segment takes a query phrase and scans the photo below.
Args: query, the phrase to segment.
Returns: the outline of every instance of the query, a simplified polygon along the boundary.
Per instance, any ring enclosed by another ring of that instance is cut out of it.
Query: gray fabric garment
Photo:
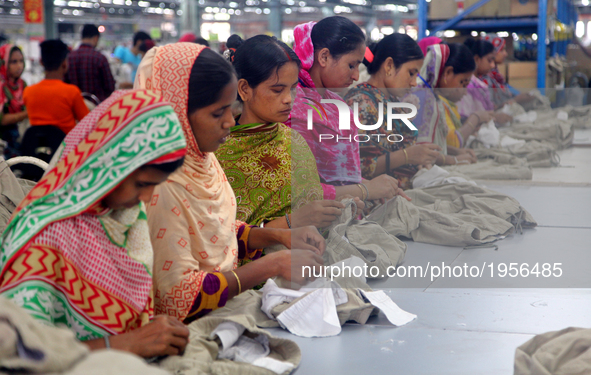
[[[586,127],[586,124],[591,122],[591,108],[566,106],[555,109],[543,109],[535,111],[536,119],[532,122],[524,123],[514,122],[511,126],[500,128],[501,137],[508,137],[526,142],[525,144],[502,147],[487,148],[477,141],[471,143],[469,147],[474,148],[479,161],[491,159],[500,164],[521,165],[532,167],[551,167],[560,165],[560,159],[555,151],[572,146],[575,127]],[[470,176],[479,179],[499,179],[497,178],[487,177],[487,173],[479,173],[478,177]],[[558,118],[561,111],[569,115],[567,120]]]
[[[118,374],[123,375],[166,375],[171,373],[155,366],[150,366],[140,357],[125,352],[114,350],[100,350],[91,352],[86,358],[78,363],[70,370],[62,374],[65,375],[103,375],[107,374],[112,375]]]
[[[502,151],[495,153],[491,150],[483,151],[489,155],[494,155],[494,160],[488,160],[484,159],[472,164],[465,164],[446,166],[443,168],[452,173],[461,175],[478,180],[531,180],[533,176],[533,172],[525,160],[519,158],[505,153]],[[480,158],[480,150],[476,150]]]
[[[62,372],[70,368],[78,361],[85,357],[89,351],[87,347],[76,340],[75,335],[71,330],[47,326],[36,320],[12,302],[0,296],[0,368],[11,369],[23,369],[34,373]]]
[[[535,221],[528,212],[524,210],[516,200],[503,194],[468,183],[458,183],[418,189],[407,190],[406,194],[411,198],[413,202],[397,197],[389,201],[370,215],[368,219],[376,221],[392,235],[411,238],[416,242],[420,242],[451,246],[467,246],[493,242],[502,237],[513,233],[515,226],[531,227],[536,225]]]
[[[501,147],[486,149],[474,149],[479,161],[492,160],[501,164],[506,164],[519,166],[540,167],[550,167],[559,165],[560,160],[556,153],[556,148],[546,142],[533,141],[529,141],[524,144],[518,144],[507,147]]]
[[[576,107],[569,106],[565,106],[564,110],[568,112],[569,116],[569,120],[573,120],[573,126],[578,129],[586,129],[591,128],[591,105],[584,106]]]
[[[240,309],[240,316],[235,309],[234,315],[218,316],[212,313],[187,325],[190,331],[189,343],[183,355],[179,356],[168,357],[159,363],[159,367],[178,375],[199,375],[203,374],[232,375],[238,374],[245,375],[275,375],[275,373],[264,368],[241,362],[235,362],[218,358],[220,347],[219,339],[213,339],[209,336],[219,324],[226,321],[238,323],[246,328],[245,335],[252,337],[258,335],[268,336],[271,352],[268,357],[291,363],[297,368],[301,360],[301,352],[297,344],[290,340],[274,337],[264,330],[256,327],[254,317],[245,315]]]
[[[371,292],[371,288],[357,277],[339,277],[334,279],[347,294],[348,302],[337,306],[337,314],[341,325],[343,325],[348,321],[353,321],[359,324],[365,324],[370,316],[379,314],[379,309],[364,300],[360,293],[357,289],[362,289]],[[284,303],[277,306],[270,312],[275,318],[307,295],[305,295],[289,303]]]
[[[548,110],[551,108],[551,104],[549,98],[541,94],[540,90],[533,90],[528,93],[535,98],[534,99],[523,104],[524,109],[527,111],[532,110]]]
[[[559,149],[563,149],[571,146],[574,136],[574,131],[572,121],[566,121],[555,118],[541,119],[538,118],[534,123],[518,123],[514,124],[509,127],[500,129],[501,134],[511,137],[518,140],[535,141],[545,142]]]
[[[560,331],[550,332],[538,335],[516,349],[514,369],[514,375],[585,375],[591,373],[591,329],[576,328],[570,327]]]
[[[349,299],[347,303],[337,306],[337,312],[341,325],[348,321],[353,321],[360,324],[365,324],[369,317],[376,314],[380,311],[372,305],[366,302],[357,290],[360,289],[368,291],[372,290],[369,286],[358,278],[354,277],[335,277],[334,279],[345,291]],[[280,327],[278,322],[268,318],[266,314],[261,310],[262,302],[262,292],[253,290],[249,290],[229,300],[224,307],[216,310],[207,315],[223,318],[233,316],[239,313],[247,315],[253,318],[257,326],[263,328],[273,328]],[[294,304],[304,296],[293,301],[277,306],[272,311],[272,316],[277,316],[282,312]],[[290,282],[278,282],[278,286],[283,287],[289,287]]]
[[[31,190],[35,183],[27,180],[17,179],[4,159],[0,158],[0,234],[3,233],[9,222],[13,212],[29,191]]]
[[[0,297],[0,374],[20,372],[49,374],[78,375],[110,374],[117,375],[163,375],[169,372],[147,365],[140,357],[131,354],[114,350],[89,351],[88,347],[77,340],[74,333],[69,329],[48,326],[30,316],[27,312],[5,298]]]
[[[354,255],[364,260],[369,267],[376,266],[380,271],[380,275],[386,275],[389,267],[394,267],[401,263],[406,252],[407,245],[391,234],[375,222],[364,219],[360,220],[355,219],[356,215],[351,212],[356,210],[356,206],[352,199],[347,199],[342,201],[345,206],[340,217],[329,227],[328,236],[326,240],[326,249],[323,255],[325,265],[330,265],[349,258]]]

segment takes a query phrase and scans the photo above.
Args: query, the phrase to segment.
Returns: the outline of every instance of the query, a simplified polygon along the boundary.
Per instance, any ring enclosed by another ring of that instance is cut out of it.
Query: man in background
[[[144,42],[148,41],[152,41],[152,39],[146,32],[142,31],[138,31],[133,38],[133,45],[131,49],[122,46],[118,46],[115,50],[113,56],[118,59],[121,63],[126,64],[130,64],[133,68],[131,79],[131,84],[133,84],[137,70],[142,58],[140,47]],[[122,88],[128,88],[123,86],[122,86]]]
[[[82,120],[89,112],[84,102],[79,88],[71,84],[64,83],[63,81],[68,70],[68,47],[60,40],[47,40],[40,44],[41,52],[41,59],[45,72],[45,79],[34,85],[25,88],[23,96],[24,104],[27,109],[30,122],[32,127],[50,125],[58,128],[65,134],[72,130],[78,122]]]
[[[107,58],[101,53],[95,49],[99,43],[100,33],[98,29],[95,25],[87,24],[82,28],[82,43],[78,49],[69,54],[68,61],[69,68],[66,77],[65,81],[75,85],[83,92],[93,94],[102,102],[112,94],[115,89],[115,81],[112,75]]]

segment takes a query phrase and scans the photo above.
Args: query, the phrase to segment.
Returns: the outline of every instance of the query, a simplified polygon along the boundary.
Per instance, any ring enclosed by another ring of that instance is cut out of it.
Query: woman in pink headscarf
[[[438,44],[442,43],[442,39],[439,38],[434,36],[430,36],[422,39],[418,42],[418,44],[420,48],[423,53],[423,55],[426,55],[427,51],[427,49],[429,46]]]
[[[302,63],[294,106],[289,119],[286,124],[301,134],[307,142],[315,157],[320,178],[323,184],[324,198],[328,200],[334,200],[344,196],[358,197],[362,199],[389,199],[402,192],[396,179],[387,175],[382,175],[371,180],[363,180],[361,174],[359,147],[354,137],[358,135],[351,115],[349,119],[350,129],[340,129],[339,124],[339,111],[337,105],[347,106],[341,97],[331,90],[343,90],[359,79],[359,66],[366,52],[365,37],[360,28],[347,18],[335,16],[326,18],[317,23],[311,22],[297,26],[294,31],[295,43],[294,50]],[[308,113],[312,114],[313,130],[308,129]],[[334,100],[336,104],[320,103],[324,99]]]

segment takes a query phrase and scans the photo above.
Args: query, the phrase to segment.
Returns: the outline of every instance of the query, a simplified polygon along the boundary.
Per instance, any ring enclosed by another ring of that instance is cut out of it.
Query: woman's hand
[[[150,323],[146,325],[127,333],[110,337],[110,340],[112,348],[133,353],[141,357],[146,358],[165,355],[177,355],[182,354],[188,344],[189,332],[186,326],[175,318],[165,315],[158,315]]]
[[[328,226],[337,218],[341,215],[341,211],[345,206],[338,201],[322,200],[324,201],[313,201],[301,207],[291,215],[291,222],[292,228],[297,228],[307,226],[313,226],[319,228],[324,228]]]
[[[500,124],[505,124],[511,122],[513,119],[513,117],[502,112],[495,112],[493,115],[495,122],[499,123]]]
[[[355,197],[351,195],[345,194],[347,195],[337,196],[335,200],[340,202],[341,201],[347,199],[353,199],[353,200],[356,205],[356,211],[355,211],[352,206],[352,214],[363,211],[365,208],[365,204],[359,197]]]
[[[410,201],[411,200],[398,185],[398,181],[394,178],[388,175],[384,174],[370,180],[364,182],[368,189],[369,193],[368,199],[373,200],[380,199],[384,199],[389,200],[395,196],[399,195]]]
[[[467,152],[466,153],[462,153],[456,156],[457,162],[457,164],[472,164],[477,162],[477,160],[476,156]]]
[[[473,149],[465,148],[459,148],[457,151],[457,155],[469,155],[475,160],[477,159],[475,152]],[[475,162],[477,161],[473,161]]]
[[[416,165],[431,165],[435,163],[440,151],[441,151],[441,147],[431,143],[427,144],[423,144],[411,146],[406,149],[408,156],[408,160],[409,164]]]
[[[493,119],[493,112],[491,111],[479,111],[474,113],[474,114],[478,119],[479,125],[482,124],[487,123],[491,120]]]
[[[278,257],[277,263],[279,266],[279,275],[289,281],[302,285],[315,279],[314,274],[320,274],[323,267],[323,260],[321,256],[314,252],[306,250],[300,251],[293,251],[285,250],[267,256]]]
[[[297,228],[285,231],[282,237],[281,243],[289,249],[300,250],[309,250],[319,255],[323,255],[326,246],[325,241],[318,231],[316,227],[312,226],[307,226],[305,227]]]

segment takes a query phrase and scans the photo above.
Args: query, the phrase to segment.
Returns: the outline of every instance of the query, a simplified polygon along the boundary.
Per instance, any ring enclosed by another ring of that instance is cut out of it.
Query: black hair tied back
[[[363,62],[366,66],[369,74],[374,74],[378,72],[382,65],[388,58],[392,58],[396,69],[400,68],[403,64],[411,61],[423,59],[424,56],[418,44],[409,36],[405,34],[395,33],[385,36],[380,42],[370,44],[367,51]]]
[[[235,72],[232,66],[222,56],[208,48],[204,48],[197,58],[191,70],[189,81],[188,110],[189,115],[198,109],[203,108],[215,103],[220,99],[222,92],[235,76]]]
[[[479,39],[468,38],[464,43],[470,50],[474,56],[478,56],[481,58],[493,52],[494,48],[493,44],[485,40]]]
[[[360,28],[350,20],[341,16],[334,16],[325,18],[320,21],[312,28],[311,37],[315,52],[327,47],[332,56],[336,59],[355,50],[361,45],[365,45],[365,36]]]
[[[473,72],[476,68],[476,66],[473,55],[469,48],[463,44],[453,43],[448,45],[450,50],[450,54],[448,59],[444,67],[452,66],[454,74],[460,74],[469,72]]]
[[[278,70],[286,64],[292,62],[297,64],[298,70],[301,68],[301,63],[298,57],[292,49],[283,42],[274,37],[266,35],[258,35],[244,41],[237,35],[232,35],[226,43],[228,50],[224,52],[225,56],[231,61],[237,73],[238,79],[245,79],[248,83],[250,87],[255,88],[260,84],[270,78],[273,74],[277,74]]]

